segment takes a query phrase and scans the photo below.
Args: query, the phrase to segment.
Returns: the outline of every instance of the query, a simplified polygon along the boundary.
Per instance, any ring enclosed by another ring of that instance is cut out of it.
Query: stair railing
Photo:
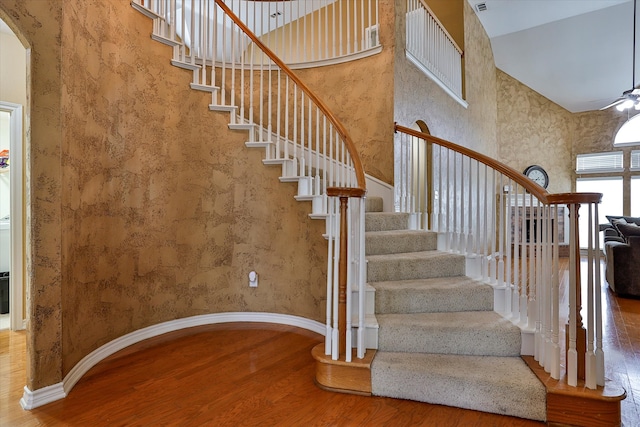
[[[235,15],[223,0],[133,0],[132,6],[154,20],[152,38],[174,47],[172,64],[193,71],[192,89],[212,92],[211,110],[228,111],[231,115],[230,128],[249,131],[249,140],[245,145],[265,148],[265,164],[277,164],[282,166],[282,181],[298,182],[298,194],[295,199],[312,201],[312,217],[326,218],[328,245],[326,338],[325,354],[351,361],[351,351],[345,351],[356,346],[358,357],[363,358],[367,346],[364,340],[364,295],[365,291],[364,248],[364,198],[366,186],[362,164],[354,143],[341,122],[306,84]],[[357,344],[353,346],[351,330],[357,328]],[[358,303],[351,307],[354,292],[358,293]],[[350,318],[358,315],[355,326]]]
[[[591,389],[604,385],[604,358],[602,328],[600,253],[598,234],[598,206],[602,195],[598,193],[579,193],[551,194],[519,172],[493,159],[464,147],[396,124],[396,152],[400,159],[396,178],[396,210],[410,214],[412,227],[416,229],[428,229],[438,232],[438,248],[466,255],[469,260],[467,274],[480,278],[495,288],[495,310],[519,326],[523,332],[522,354],[532,355],[554,379],[561,379],[562,358],[566,356],[566,378],[569,386],[577,386],[580,378]],[[588,252],[581,262],[578,226],[578,214],[588,216]],[[561,249],[569,259],[568,301],[562,298],[559,262]],[[564,317],[568,312],[568,323],[563,331]],[[588,276],[586,281],[581,280],[583,272]],[[560,340],[566,332],[566,343]]]
[[[463,51],[458,45],[424,0],[406,0],[407,4],[406,25],[406,52],[407,58],[457,100],[466,105],[463,99],[463,75],[462,71]]]
[[[230,9],[280,58],[292,68],[323,65],[379,52],[380,44],[378,34],[379,27],[378,18],[378,0],[346,0],[324,1],[320,0],[302,1],[252,1],[224,0]]]
[[[249,0],[225,0],[225,4],[253,33],[281,59],[292,68],[326,65],[359,58],[378,53],[381,49],[379,37],[379,0],[315,0],[299,1],[277,0],[268,2]],[[196,61],[213,51],[203,40],[212,27],[207,19],[213,15],[213,0],[135,0],[136,3],[164,18],[154,30],[156,40],[172,43],[177,35],[182,42],[180,47],[182,60],[186,62]],[[263,55],[258,48],[254,54]],[[209,50],[198,50],[205,47]]]

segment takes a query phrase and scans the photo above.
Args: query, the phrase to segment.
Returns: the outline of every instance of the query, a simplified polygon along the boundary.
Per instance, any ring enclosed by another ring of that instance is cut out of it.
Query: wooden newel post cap
[[[331,197],[347,197],[362,198],[366,194],[366,190],[361,188],[347,187],[328,187],[326,191],[327,195]]]

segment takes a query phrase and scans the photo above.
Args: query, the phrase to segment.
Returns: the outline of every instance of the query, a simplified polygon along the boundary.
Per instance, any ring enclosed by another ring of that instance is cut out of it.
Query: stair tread
[[[405,259],[410,260],[431,259],[438,258],[448,259],[446,258],[455,259],[464,259],[464,255],[450,253],[448,252],[437,250],[426,250],[428,251],[407,252],[391,254],[367,255],[366,259],[370,262],[374,261],[397,260]]]
[[[489,329],[509,329],[520,332],[520,328],[494,311],[483,310],[481,311],[449,312],[423,313],[396,313],[376,314],[380,324],[392,324],[396,323],[404,325],[416,325],[414,326],[426,325],[431,329],[435,328],[460,329],[491,328]]]
[[[480,356],[519,356],[522,343],[522,337],[520,328],[493,311],[469,311],[464,312],[376,314],[379,327],[378,346],[379,350],[414,353],[462,354]]]
[[[537,378],[520,357],[473,356],[420,353],[413,354],[382,351],[378,350],[371,366],[372,384],[372,395],[408,399],[436,404],[440,404],[543,421],[546,417],[546,391],[544,386]]]
[[[416,313],[404,313],[376,314],[379,326],[379,349],[387,351],[420,352],[446,354],[483,355],[500,356],[516,356],[520,354],[521,344],[521,331],[517,326],[493,311],[469,311],[463,312]]]
[[[492,289],[492,287],[480,280],[474,279],[467,276],[455,276],[451,277],[433,278],[388,281],[373,282],[371,285],[378,291],[383,289],[398,290],[409,290],[413,289],[417,290],[428,289],[444,289],[461,288],[476,287]]]
[[[390,313],[448,312],[459,311],[468,311],[493,310],[494,291],[491,286],[481,281],[464,276],[445,277],[378,282],[373,282],[372,285],[376,290],[375,310],[377,314]]]
[[[434,277],[440,277],[463,276],[465,271],[465,260],[463,255],[444,252],[436,250],[427,250],[429,251],[394,253],[393,254],[373,255],[366,256],[367,262],[367,277],[370,282],[419,279]]]
[[[412,236],[433,235],[437,235],[437,233],[432,231],[422,230],[397,229],[399,230],[389,230],[371,231],[367,231],[364,236],[378,236],[383,237],[406,236]]]
[[[407,253],[417,251],[435,250],[437,247],[437,233],[429,231],[417,230],[385,230],[383,231],[369,231],[365,233],[367,255],[376,255],[396,253]]]

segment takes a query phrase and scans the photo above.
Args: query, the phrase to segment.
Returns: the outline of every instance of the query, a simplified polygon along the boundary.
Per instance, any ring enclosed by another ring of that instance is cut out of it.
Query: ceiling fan
[[[640,88],[636,86],[635,80],[636,50],[636,18],[637,0],[634,0],[633,19],[633,41],[632,64],[632,88],[625,91],[622,94],[618,99],[606,106],[601,108],[600,110],[605,110],[614,106],[616,106],[617,111],[623,111],[626,109],[635,108],[636,110],[640,110]]]

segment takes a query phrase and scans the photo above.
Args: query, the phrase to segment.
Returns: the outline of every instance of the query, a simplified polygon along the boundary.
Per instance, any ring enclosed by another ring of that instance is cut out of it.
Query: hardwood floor
[[[23,411],[18,403],[25,383],[25,332],[0,331],[0,426],[148,426],[152,425],[207,426],[507,426],[539,426],[543,423],[448,407],[394,399],[340,394],[324,391],[313,383],[315,365],[310,350],[322,340],[321,336],[304,330],[280,325],[236,323],[205,326],[171,333],[139,343],[115,354],[97,365],[80,380],[67,398],[31,411]],[[628,396],[622,403],[623,426],[640,426],[640,300],[620,299],[603,287],[605,322],[607,377],[620,383],[627,391]]]
[[[23,411],[17,403],[21,393],[24,363],[16,360],[11,372],[5,372],[6,363],[2,363],[1,378],[10,380],[10,391],[0,397],[1,426],[77,426],[130,425],[140,426],[163,425],[198,426],[392,426],[537,426],[542,424],[520,419],[394,399],[341,394],[324,391],[313,383],[315,366],[311,354],[311,348],[322,340],[319,335],[292,327],[276,325],[235,323],[205,326],[172,333],[137,344],[116,354],[94,367],[76,386],[67,398],[31,411]],[[2,348],[6,349],[6,340],[12,340],[10,353],[19,359],[24,355],[24,334],[2,332]]]

